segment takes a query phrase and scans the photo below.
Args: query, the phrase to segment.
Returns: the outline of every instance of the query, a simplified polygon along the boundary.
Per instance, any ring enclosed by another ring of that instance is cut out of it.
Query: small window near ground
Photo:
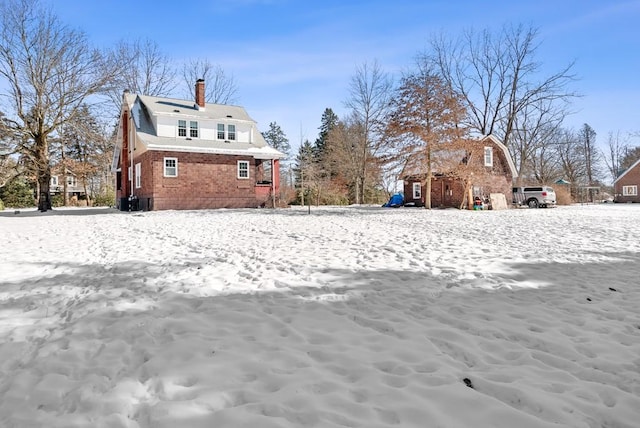
[[[237,178],[242,179],[248,179],[249,177],[249,162],[247,161],[238,161],[238,167]]]
[[[198,122],[196,121],[190,121],[190,137],[193,138],[198,138]]]
[[[140,163],[136,163],[135,166],[135,188],[140,188],[141,186],[141,165]]]
[[[413,183],[413,199],[421,199],[421,183]]]
[[[179,120],[178,123],[178,136],[181,137],[186,137],[187,133],[186,128],[186,121],[184,120]]]
[[[488,167],[492,167],[493,165],[493,148],[491,147],[484,147],[484,166]]]
[[[170,158],[166,157],[168,158],[164,158],[164,176],[167,177],[177,177],[178,175],[178,162],[177,158]]]
[[[225,125],[223,124],[217,124],[217,139],[220,140],[224,140],[225,138]]]
[[[235,125],[230,125],[232,124],[228,125],[228,140],[236,140],[236,129]]]
[[[638,194],[637,185],[634,185],[630,186],[623,186],[622,189],[622,195],[625,196],[637,196]]]

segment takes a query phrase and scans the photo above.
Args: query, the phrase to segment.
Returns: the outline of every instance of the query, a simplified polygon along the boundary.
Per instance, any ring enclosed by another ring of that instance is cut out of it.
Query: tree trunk
[[[36,175],[39,187],[38,204],[38,211],[45,212],[52,209],[51,203],[50,190],[51,171],[50,169],[49,162],[48,143],[46,137],[42,135],[35,137],[37,149],[35,153],[36,157],[35,161]]]
[[[38,211],[45,212],[52,209],[51,203],[50,192],[50,185],[51,175],[48,166],[45,168],[38,168],[37,177],[39,188],[38,207]]]
[[[427,177],[425,185],[425,209],[431,209],[431,190],[433,171],[432,172],[431,152],[431,148],[429,144],[427,147]]]

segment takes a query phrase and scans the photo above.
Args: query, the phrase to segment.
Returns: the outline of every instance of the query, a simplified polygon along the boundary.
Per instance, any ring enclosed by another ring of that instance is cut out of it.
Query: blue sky
[[[385,70],[396,76],[412,67],[416,54],[425,49],[430,36],[442,32],[455,37],[464,29],[500,28],[504,23],[538,27],[540,47],[536,58],[548,72],[555,72],[575,60],[574,71],[579,79],[572,87],[583,96],[572,105],[575,112],[566,122],[567,127],[576,128],[587,122],[598,132],[598,142],[604,144],[609,132],[640,131],[640,0],[626,1],[618,0],[426,1],[397,0],[393,1],[211,0],[164,1],[160,0],[111,0],[107,2],[51,0],[55,11],[62,20],[71,26],[84,30],[96,45],[108,46],[123,38],[149,38],[157,42],[165,52],[179,63],[189,58],[206,58],[233,74],[239,87],[238,103],[244,106],[264,131],[272,120],[280,124],[295,148],[302,139],[315,140],[324,108],[330,107],[339,115],[346,113],[344,102],[348,94],[349,81],[356,67],[367,61],[377,60]]]

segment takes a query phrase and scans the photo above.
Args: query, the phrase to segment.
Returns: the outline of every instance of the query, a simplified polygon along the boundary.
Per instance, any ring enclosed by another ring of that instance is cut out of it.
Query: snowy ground
[[[3,212],[0,221],[0,427],[288,427],[518,427],[640,427],[640,205],[590,205],[541,210],[471,211],[357,207],[301,209],[123,213],[107,210],[58,210],[52,214]]]

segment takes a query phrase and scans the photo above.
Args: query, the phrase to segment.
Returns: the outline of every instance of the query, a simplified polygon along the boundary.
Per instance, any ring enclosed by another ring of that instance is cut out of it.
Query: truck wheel
[[[537,199],[533,198],[529,200],[528,199],[527,205],[528,203],[529,208],[538,208],[538,203]]]

